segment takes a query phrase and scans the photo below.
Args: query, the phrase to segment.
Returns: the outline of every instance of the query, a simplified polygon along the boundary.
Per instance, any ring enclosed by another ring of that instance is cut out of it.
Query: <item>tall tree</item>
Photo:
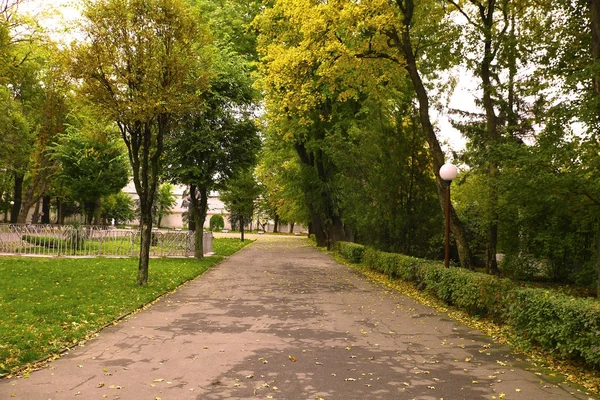
[[[83,14],[86,20],[82,27],[87,40],[74,48],[75,57],[74,74],[83,80],[82,90],[93,104],[101,109],[116,122],[127,148],[133,175],[133,181],[139,198],[141,211],[141,245],[137,284],[143,285],[147,283],[152,223],[152,207],[161,171],[165,137],[171,129],[173,117],[197,105],[197,96],[189,89],[198,90],[202,87],[208,63],[204,50],[209,37],[188,3],[183,0],[101,0],[87,3]]]
[[[274,2],[272,10],[266,10],[257,23],[262,33],[258,42],[265,48],[265,74],[272,77],[265,89],[269,95],[280,92],[278,113],[284,115],[308,111],[308,115],[300,114],[300,123],[310,120],[320,127],[331,122],[327,102],[345,101],[351,98],[360,103],[360,94],[383,96],[406,82],[398,77],[407,72],[419,106],[420,124],[432,158],[441,207],[445,207],[445,184],[437,174],[444,161],[444,156],[430,117],[430,99],[422,76],[435,74],[451,65],[456,58],[454,49],[458,28],[448,23],[443,6],[433,1],[416,4],[411,0],[391,2],[378,0],[357,3],[341,0],[326,3],[306,1],[279,0]],[[464,229],[453,210],[452,226],[463,265],[471,266],[471,257]],[[298,138],[306,137],[306,130],[301,131],[294,126],[286,131],[297,131]],[[286,72],[297,79],[282,79]],[[310,118],[310,109],[315,109],[313,119]],[[268,107],[276,102],[267,102]],[[322,138],[317,136],[317,144]]]
[[[208,195],[210,191],[217,190],[229,179],[235,176],[240,170],[249,168],[255,164],[256,155],[260,145],[258,130],[253,117],[255,93],[251,86],[247,62],[237,54],[226,47],[217,51],[214,61],[214,74],[209,81],[210,87],[202,96],[203,106],[184,114],[177,127],[170,133],[167,148],[169,163],[166,173],[173,182],[185,184],[190,187],[190,205],[191,217],[199,233],[195,237],[195,258],[203,258],[203,235],[201,234],[208,210]]]
[[[129,181],[129,168],[124,149],[120,143],[115,141],[115,133],[107,132],[107,128],[96,124],[92,126],[84,126],[80,131],[73,126],[67,134],[62,136],[52,148],[53,157],[57,160],[60,166],[58,170],[56,179],[67,188],[71,198],[80,202],[85,212],[87,224],[98,224],[101,211],[100,197],[118,193]]]
[[[229,180],[223,189],[220,193],[220,197],[223,202],[229,211],[232,217],[238,219],[241,235],[241,241],[244,241],[244,228],[246,221],[250,221],[254,213],[256,201],[260,193],[260,189],[253,175],[252,168],[240,173],[234,178]]]

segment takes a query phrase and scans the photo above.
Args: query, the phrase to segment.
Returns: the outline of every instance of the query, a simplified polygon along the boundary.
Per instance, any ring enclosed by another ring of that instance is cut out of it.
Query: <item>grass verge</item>
[[[199,261],[191,258],[162,258],[150,260],[148,285],[141,287],[136,284],[138,259],[110,259],[106,258],[78,259],[16,257],[0,257],[0,274],[3,278],[3,283],[0,287],[0,376],[16,372],[39,360],[56,356],[62,350],[89,338],[100,329],[115,320],[142,307],[201,274],[224,258],[252,242],[226,238],[215,238],[212,243],[215,255]]]

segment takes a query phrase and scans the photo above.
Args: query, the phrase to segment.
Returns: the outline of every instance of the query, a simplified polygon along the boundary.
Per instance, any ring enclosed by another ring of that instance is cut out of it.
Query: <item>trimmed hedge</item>
[[[336,245],[336,249],[348,260],[355,263],[361,263],[376,271],[386,274],[391,278],[412,282],[421,290],[426,290],[445,302],[475,315],[486,316],[511,327],[520,338],[530,344],[538,345],[563,358],[581,359],[594,368],[600,367],[600,303],[594,299],[580,299],[541,289],[523,289],[510,280],[461,268],[445,268],[441,262],[420,259],[400,254],[384,252],[353,243],[341,242]]]
[[[521,338],[550,350],[559,356],[566,358],[581,358],[588,364],[596,367],[600,366],[600,303],[594,299],[575,298],[541,289],[516,289],[511,294],[511,303],[505,314],[506,321]]]
[[[350,242],[337,242],[335,246],[335,250],[339,252],[343,257],[353,263],[361,263],[364,254],[365,248],[363,245],[358,244]]]

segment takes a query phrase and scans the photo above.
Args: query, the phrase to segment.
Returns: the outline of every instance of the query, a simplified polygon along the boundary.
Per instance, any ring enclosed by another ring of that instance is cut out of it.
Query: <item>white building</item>
[[[186,186],[178,185],[174,185],[174,193],[176,200],[176,204],[169,214],[162,217],[161,224],[161,228],[167,228],[180,229],[188,226],[183,219],[183,213],[188,212],[187,207],[182,206],[184,202],[183,197]],[[207,228],[209,227],[210,219],[213,215],[218,214],[223,216],[225,223],[225,229],[230,229],[229,218],[229,212],[225,207],[224,203],[219,198],[217,192],[210,192],[208,200],[208,207],[207,216],[202,227]],[[138,200],[138,196],[135,189],[134,183],[131,182],[122,190],[133,198]],[[130,222],[134,225],[138,224],[138,220]]]

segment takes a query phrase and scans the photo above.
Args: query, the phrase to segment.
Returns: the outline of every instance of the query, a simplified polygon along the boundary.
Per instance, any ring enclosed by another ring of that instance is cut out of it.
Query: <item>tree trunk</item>
[[[14,173],[14,185],[13,200],[13,204],[10,217],[10,223],[14,224],[18,223],[18,219],[21,207],[22,201],[22,195],[24,176],[16,173]]]
[[[64,225],[65,217],[65,206],[63,202],[62,202],[58,197],[56,201],[57,203],[57,224],[62,225]]]
[[[273,231],[274,233],[278,233],[279,229],[279,218],[278,214],[275,214],[274,221],[274,227]]]
[[[294,222],[290,222],[289,229],[289,233],[293,233],[294,231],[294,227],[295,223]]]
[[[148,282],[148,276],[149,256],[152,237],[152,222],[151,207],[144,207],[146,208],[141,210],[141,221],[140,231],[141,241],[138,271],[137,285],[146,285]]]
[[[195,246],[194,257],[197,259],[202,259],[204,254],[203,239],[203,227],[207,212],[208,206],[208,190],[205,188],[198,188],[194,185],[190,185],[190,189],[191,197],[192,213],[194,220],[194,224],[198,229],[195,230]],[[196,193],[200,194],[198,197]]]
[[[600,229],[598,229],[597,236],[597,253],[596,270],[597,276],[596,293],[596,297],[600,299]]]
[[[393,31],[389,33],[390,39],[398,44],[400,50],[404,56],[405,60],[405,67],[411,79],[419,105],[419,117],[431,155],[436,179],[436,184],[442,212],[445,210],[446,196],[445,184],[439,175],[439,170],[444,163],[444,155],[429,116],[429,101],[427,93],[419,72],[411,41],[410,29],[412,22],[414,4],[414,0],[406,0],[404,9],[401,9],[404,15],[404,29],[400,38],[397,32]],[[454,235],[457,246],[460,261],[463,266],[467,268],[473,268],[472,256],[464,227],[457,215],[452,205],[450,206],[451,217],[451,230]]]
[[[39,217],[40,209],[40,199],[38,199],[38,200],[35,204],[34,213],[33,211],[31,223],[34,224],[32,223],[38,224],[40,221]]]
[[[93,223],[94,213],[95,205],[96,207],[95,201],[87,201],[84,203],[85,221],[86,225],[92,225]]]
[[[592,34],[592,56],[595,66],[593,79],[594,87],[597,97],[600,97],[600,0],[588,0],[588,4],[590,11],[590,18]],[[596,105],[597,103],[596,113],[597,121],[600,121],[600,98],[597,98]]]
[[[51,197],[49,196],[44,196],[42,199],[42,214],[41,223],[44,224],[50,224],[50,207]]]
[[[239,220],[241,236],[241,241],[244,242],[244,218],[243,216],[239,216]]]
[[[101,210],[102,205],[101,202],[101,198],[97,198],[95,201],[94,205],[93,214],[93,225],[99,226],[100,224]]]
[[[481,75],[483,90],[483,104],[486,115],[486,123],[489,145],[491,148],[495,148],[499,139],[498,124],[498,120],[494,108],[494,102],[492,98],[491,65],[494,58],[492,47],[492,39],[491,34],[493,27],[493,16],[495,4],[495,0],[488,0],[487,15],[482,12],[482,22],[485,28],[484,55],[481,65]],[[498,230],[498,196],[494,186],[499,172],[498,163],[493,157],[489,161],[489,171],[488,184],[490,185],[488,193],[490,204],[490,220],[487,230],[487,248],[486,252],[487,256],[486,269],[488,273],[495,274],[499,272],[496,259]]]
[[[311,228],[312,228],[312,232],[315,236],[316,244],[319,247],[327,247],[328,243],[328,240],[324,224],[320,215],[316,212],[311,212],[311,219],[312,223]]]
[[[21,207],[18,218],[18,223],[22,224],[26,223],[26,221],[29,211],[39,200],[43,196],[46,189],[47,183],[32,182],[28,187],[26,193],[25,198],[22,200]],[[42,187],[39,187],[40,192],[36,194],[35,191],[39,184]]]
[[[335,215],[332,219],[332,222],[330,226],[330,232],[329,237],[330,239],[328,243],[328,250],[332,249],[334,244],[339,241],[346,241],[346,232],[340,216]]]

